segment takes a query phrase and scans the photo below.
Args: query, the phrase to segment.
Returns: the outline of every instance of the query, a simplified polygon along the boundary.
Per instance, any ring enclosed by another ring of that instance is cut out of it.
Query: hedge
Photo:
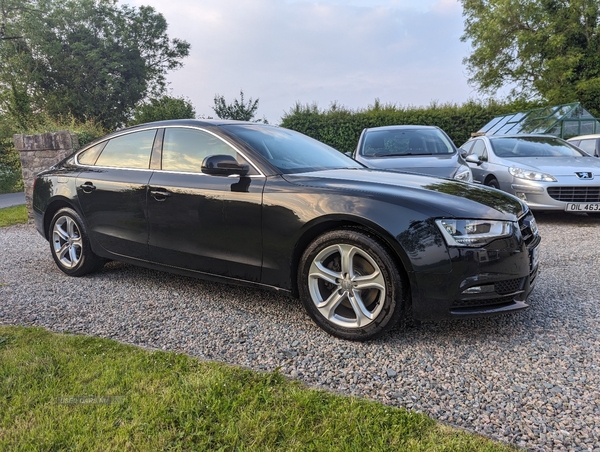
[[[343,152],[352,152],[355,148],[363,128],[391,125],[431,125],[438,126],[446,132],[458,147],[470,138],[472,132],[475,132],[496,116],[535,108],[539,105],[525,102],[503,103],[492,101],[484,103],[470,101],[461,105],[432,103],[429,107],[398,107],[394,105],[381,105],[376,99],[375,104],[364,110],[353,111],[335,104],[325,111],[320,111],[316,104],[308,105],[298,104],[283,116],[281,126],[304,133]]]

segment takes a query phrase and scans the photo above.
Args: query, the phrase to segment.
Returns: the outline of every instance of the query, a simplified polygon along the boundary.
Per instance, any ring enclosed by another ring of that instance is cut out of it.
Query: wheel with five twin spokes
[[[54,216],[51,221],[49,231],[49,238],[52,255],[57,266],[66,274],[72,276],[81,276],[99,270],[104,264],[104,260],[93,253],[89,241],[83,221],[76,211],[70,208],[61,208]]]
[[[304,252],[299,267],[298,282],[299,294],[306,310],[316,323],[327,332],[335,336],[350,340],[362,341],[372,339],[384,333],[397,323],[402,313],[403,301],[402,281],[395,263],[388,250],[377,240],[365,233],[353,230],[336,230],[324,234],[313,241]]]

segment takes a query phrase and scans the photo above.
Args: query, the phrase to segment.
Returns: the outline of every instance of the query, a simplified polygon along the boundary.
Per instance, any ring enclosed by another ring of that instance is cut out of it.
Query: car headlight
[[[552,175],[545,173],[529,170],[511,166],[509,169],[509,173],[516,178],[534,181],[553,182],[557,181]]]
[[[473,178],[471,169],[467,166],[461,165],[455,174],[454,179],[466,182],[473,182]]]
[[[479,247],[488,244],[497,239],[510,236],[513,232],[514,223],[509,221],[484,220],[466,219],[437,219],[436,223],[449,246],[468,247]]]

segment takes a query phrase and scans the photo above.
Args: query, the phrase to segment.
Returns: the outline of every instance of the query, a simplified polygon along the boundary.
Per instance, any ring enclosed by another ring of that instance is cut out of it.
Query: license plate
[[[600,203],[567,203],[565,210],[571,212],[600,212]]]

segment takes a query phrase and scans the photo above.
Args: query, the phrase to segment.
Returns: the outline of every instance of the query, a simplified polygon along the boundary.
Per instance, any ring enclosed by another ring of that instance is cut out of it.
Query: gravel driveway
[[[335,339],[317,328],[295,300],[275,293],[200,281],[117,263],[109,263],[101,273],[81,278],[68,278],[54,265],[47,244],[30,224],[0,229],[0,324],[40,325],[56,332],[74,332],[116,339],[128,343],[188,353],[195,356],[269,371],[279,368],[282,373],[310,384],[345,394],[352,394],[424,412],[436,419],[533,450],[600,450],[600,294],[600,219],[562,214],[536,214],[542,238],[541,271],[528,311],[486,319],[456,320],[400,327],[377,341],[361,344]]]

